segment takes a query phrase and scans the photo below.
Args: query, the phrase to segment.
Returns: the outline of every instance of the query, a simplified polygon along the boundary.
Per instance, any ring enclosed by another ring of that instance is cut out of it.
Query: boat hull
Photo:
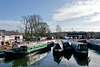
[[[12,51],[10,52],[5,52],[5,59],[9,60],[16,59],[23,57],[29,54],[28,52],[24,53],[20,52],[16,52]]]
[[[15,52],[16,51],[12,50],[5,51],[5,58],[8,60],[16,59],[21,58],[33,53],[36,54],[34,53],[39,53],[44,52],[51,49],[51,47],[45,47],[43,48],[37,49],[30,52],[23,52],[19,51]]]
[[[4,58],[4,52],[0,52],[0,58]]]

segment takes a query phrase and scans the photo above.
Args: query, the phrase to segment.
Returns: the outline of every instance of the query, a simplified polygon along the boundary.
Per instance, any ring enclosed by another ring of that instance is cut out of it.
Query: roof
[[[0,30],[0,35],[5,36],[6,35],[10,35],[10,33],[4,30]]]
[[[15,31],[12,31],[0,30],[0,36],[5,36],[16,35],[20,35],[20,33]]]
[[[22,35],[18,32],[14,31],[6,31],[11,34],[9,35]]]

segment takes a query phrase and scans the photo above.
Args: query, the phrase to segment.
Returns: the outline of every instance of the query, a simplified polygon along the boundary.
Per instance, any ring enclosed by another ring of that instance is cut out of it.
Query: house
[[[0,30],[0,43],[1,45],[1,41],[7,42],[11,43],[16,41],[19,42],[23,42],[23,37],[20,33],[13,31]]]

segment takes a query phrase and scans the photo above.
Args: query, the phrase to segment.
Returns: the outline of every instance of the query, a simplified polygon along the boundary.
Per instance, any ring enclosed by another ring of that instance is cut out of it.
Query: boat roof
[[[68,42],[73,43],[77,45],[87,45],[87,44],[80,42],[73,41],[67,40],[66,41],[64,40],[63,42]]]
[[[70,43],[75,43],[77,45],[87,45],[85,43],[77,42],[72,42]]]

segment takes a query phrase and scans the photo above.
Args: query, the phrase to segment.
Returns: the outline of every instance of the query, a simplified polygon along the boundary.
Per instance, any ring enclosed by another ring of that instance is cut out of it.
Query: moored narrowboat
[[[87,57],[88,55],[88,45],[85,43],[76,42],[72,41],[74,42],[71,41],[71,45],[76,52],[81,55],[83,54],[85,54],[83,55]]]
[[[38,51],[38,52],[45,48],[50,47],[52,47],[50,46],[54,43],[51,41],[46,41],[44,42],[32,43],[21,45],[19,45],[19,47],[15,49],[5,51],[5,58],[8,58],[13,59],[23,57],[27,55],[35,52]],[[49,42],[49,43],[48,44],[48,42]]]
[[[63,44],[55,43],[53,49],[53,53],[57,54],[55,53],[60,54],[64,53],[63,52],[63,48],[61,47],[62,45]]]
[[[71,43],[69,42],[63,42],[63,49],[66,50],[72,50]]]

